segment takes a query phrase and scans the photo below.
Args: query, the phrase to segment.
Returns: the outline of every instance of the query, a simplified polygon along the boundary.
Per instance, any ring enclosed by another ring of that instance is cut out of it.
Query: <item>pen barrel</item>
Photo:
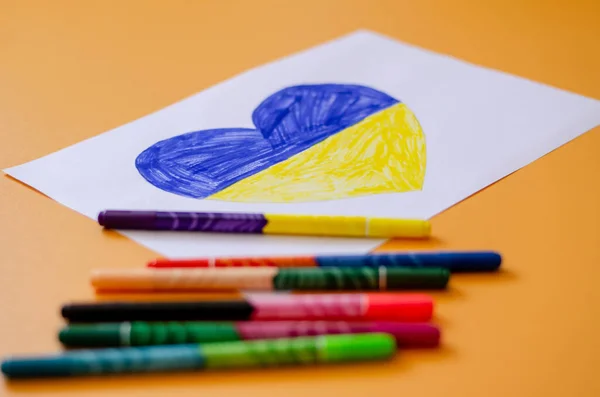
[[[135,322],[131,324],[131,345],[149,345],[172,344],[201,343],[206,343],[226,341],[234,341],[243,340],[239,332],[234,323],[215,323],[193,322],[179,322],[151,323]]]
[[[433,313],[433,300],[430,296],[422,294],[403,294],[393,293],[359,294],[288,294],[262,295],[251,295],[246,298],[255,309],[251,319],[256,321],[265,320],[271,321],[276,320],[363,320],[407,321],[417,322],[430,320]]]
[[[440,268],[372,268],[368,267],[354,268],[340,268],[330,267],[328,268],[291,268],[280,269],[273,282],[275,289],[282,290],[391,290],[414,289],[441,289],[446,287],[449,277],[449,270]]]
[[[400,346],[411,347],[431,347],[439,345],[440,331],[436,326],[426,323],[367,322],[325,321],[291,321],[257,322],[250,321],[237,323],[237,327],[243,340],[286,338],[323,335],[349,334],[376,333],[380,332],[392,335]]]
[[[431,229],[430,224],[427,220],[411,219],[377,218],[369,218],[356,216],[292,215],[266,214],[267,223],[262,232],[269,234],[285,234],[308,235],[339,236],[370,237],[402,237],[419,238],[429,236]]]
[[[100,290],[145,290],[149,291],[156,290],[222,290],[226,291],[243,289],[254,290],[272,290],[274,277],[278,268],[266,267],[255,268],[185,269],[181,270],[175,269],[163,269],[159,270],[147,269],[111,270],[97,270],[92,275],[91,281],[93,286]]]
[[[208,344],[200,348],[206,360],[206,369],[217,369],[247,367],[263,367],[298,364],[310,364],[330,362],[339,362],[387,359],[396,352],[396,344],[394,338],[388,334],[374,333],[375,334],[322,336],[314,337],[303,337],[288,339],[262,340],[247,342],[228,342]]]
[[[333,334],[342,334],[367,333],[371,329],[372,325],[368,323],[355,323],[340,321],[291,321],[257,322],[251,321],[236,324],[240,333],[245,340],[285,338],[289,338],[305,336],[313,336]]]

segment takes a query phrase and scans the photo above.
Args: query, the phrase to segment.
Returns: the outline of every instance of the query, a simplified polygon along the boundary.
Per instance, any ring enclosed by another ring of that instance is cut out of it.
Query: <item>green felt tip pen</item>
[[[335,335],[264,340],[245,342],[240,341],[212,343],[204,345],[173,345],[86,350],[73,351],[57,355],[6,359],[0,368],[6,377],[20,379],[48,377],[62,377],[124,373],[209,369],[220,369],[250,367],[271,367],[285,365],[304,365],[341,362],[381,360],[390,358],[396,351],[396,342],[393,336],[384,333]]]
[[[449,269],[433,267],[418,268],[381,266],[377,268],[369,267],[312,267],[295,268],[253,267],[166,269],[97,269],[92,273],[91,282],[96,289],[102,291],[120,290],[129,291],[220,290],[308,290],[312,291],[323,290],[372,290],[441,289],[446,288],[450,275]]]

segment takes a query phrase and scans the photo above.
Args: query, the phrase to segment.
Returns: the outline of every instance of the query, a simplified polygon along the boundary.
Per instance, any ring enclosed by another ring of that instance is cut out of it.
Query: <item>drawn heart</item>
[[[253,111],[252,119],[256,129],[240,128],[215,129],[190,132],[158,142],[142,152],[136,159],[136,166],[140,174],[153,185],[168,192],[192,198],[245,202],[301,202],[336,199],[376,194],[421,190],[424,181],[426,162],[425,138],[418,120],[405,104],[381,92],[368,87],[355,85],[323,84],[294,86],[283,89],[268,97]]]

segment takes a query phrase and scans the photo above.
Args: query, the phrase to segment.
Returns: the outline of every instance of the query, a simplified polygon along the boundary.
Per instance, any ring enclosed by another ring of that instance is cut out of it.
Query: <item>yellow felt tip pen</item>
[[[115,229],[159,230],[235,233],[303,235],[388,238],[398,237],[413,238],[421,238],[428,237],[431,232],[431,226],[429,221],[420,219],[408,219],[350,216],[297,215],[246,213],[216,213],[145,211],[130,211],[109,210],[99,213],[98,222],[106,228]]]

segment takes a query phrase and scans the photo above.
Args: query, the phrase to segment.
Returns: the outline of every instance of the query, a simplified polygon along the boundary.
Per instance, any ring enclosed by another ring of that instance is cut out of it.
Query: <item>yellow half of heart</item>
[[[421,127],[416,117],[406,105],[400,103],[378,112],[347,128],[302,152],[234,184],[211,196],[207,199],[240,202],[271,202],[288,203],[330,200],[380,194],[421,190],[424,182],[426,166],[426,155],[425,138]]]

